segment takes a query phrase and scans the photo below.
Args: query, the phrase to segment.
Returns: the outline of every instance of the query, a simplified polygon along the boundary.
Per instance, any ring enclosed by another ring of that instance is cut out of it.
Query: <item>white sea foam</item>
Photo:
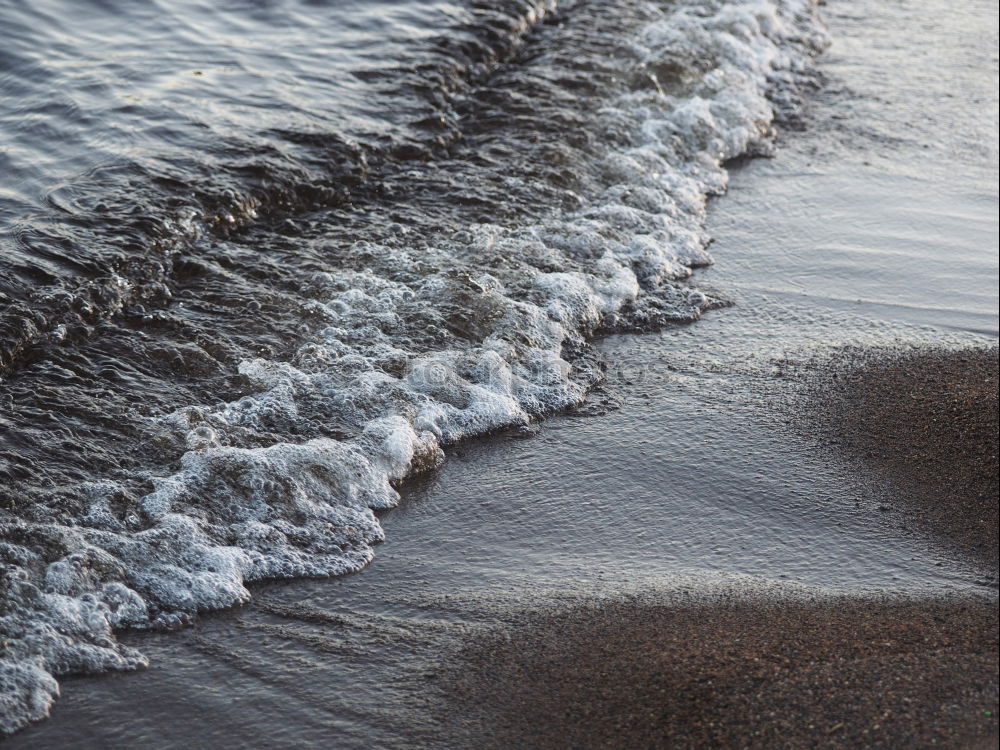
[[[304,303],[322,324],[290,362],[248,360],[239,367],[251,394],[230,403],[184,409],[160,419],[164,435],[183,440],[187,450],[173,475],[151,477],[153,489],[124,520],[111,511],[114,486],[98,482],[83,488],[90,510],[74,522],[23,524],[24,535],[48,540],[44,547],[11,545],[7,557],[20,562],[2,578],[4,652],[0,661],[0,729],[9,732],[46,714],[59,689],[53,674],[139,667],[145,658],[115,641],[114,628],[178,625],[200,612],[247,602],[246,582],[266,578],[339,575],[363,568],[384,536],[374,511],[397,504],[396,480],[438,465],[449,442],[514,425],[579,402],[600,374],[591,361],[566,355],[602,327],[614,326],[636,309],[650,320],[694,320],[709,303],[704,294],[676,284],[710,261],[703,225],[707,198],[726,189],[725,159],[770,148],[775,108],[795,109],[802,77],[823,40],[809,0],[738,1],[673,4],[633,39],[633,53],[657,84],[617,96],[597,115],[603,124],[632,136],[628,148],[608,151],[601,166],[603,192],[586,198],[580,209],[532,226],[476,225],[433,250],[441,268],[475,250],[530,258],[535,270],[513,283],[484,268],[481,273],[443,270],[406,283],[365,272],[322,274],[303,284],[314,292]],[[344,437],[233,448],[226,437],[245,431],[272,435],[301,420],[320,420]],[[430,324],[420,331],[426,343],[418,348],[394,335],[422,311],[433,307],[454,331]],[[669,84],[655,73],[669,63],[674,74]],[[372,244],[374,254],[398,253]]]

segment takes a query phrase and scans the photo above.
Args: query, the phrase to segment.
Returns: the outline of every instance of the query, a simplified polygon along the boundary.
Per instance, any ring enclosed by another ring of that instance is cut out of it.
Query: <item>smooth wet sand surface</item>
[[[444,680],[443,724],[452,728],[455,746],[558,748],[843,747],[995,747],[997,740],[998,615],[995,597],[910,600],[867,596],[798,601],[736,595],[709,602],[624,598],[534,615],[527,623],[470,639]],[[952,352],[894,352],[862,350],[825,373],[814,372],[816,407],[837,450],[884,474],[885,502],[898,502],[902,517],[915,519],[922,533],[942,537],[959,553],[975,557],[997,572],[997,349]]]

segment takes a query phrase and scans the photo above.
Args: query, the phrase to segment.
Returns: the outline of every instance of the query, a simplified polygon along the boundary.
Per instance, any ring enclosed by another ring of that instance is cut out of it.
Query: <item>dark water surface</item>
[[[703,225],[707,197],[725,190],[725,159],[770,150],[776,121],[793,122],[816,79],[811,60],[826,42],[811,2],[610,3],[495,0],[488,2],[59,2],[0,4],[0,160],[0,543],[4,649],[0,662],[0,730],[44,716],[58,689],[54,675],[139,667],[146,658],[116,641],[114,627],[175,627],[198,613],[247,601],[247,580],[345,574],[365,566],[385,534],[373,511],[397,504],[396,481],[442,462],[442,446],[579,403],[605,369],[589,340],[598,332],[648,329],[696,318],[715,301],[681,283],[710,261]]]
[[[826,10],[835,43],[821,63],[826,85],[800,107],[819,31],[792,3],[675,5],[637,3],[273,3],[241,4],[52,4],[49,17],[0,3],[13,43],[0,51],[0,160],[2,378],[0,426],[5,572],[9,657],[36,670],[3,673],[8,722],[45,713],[45,673],[120,668],[151,660],[149,671],[67,681],[51,720],[9,739],[11,747],[256,746],[418,747],[443,744],[431,701],[438,662],[470,631],[511,620],[519,609],[630,591],[822,594],[829,591],[975,594],[988,590],[980,573],[907,529],[905,515],[879,512],[883,490],[825,452],[801,427],[802,384],[795,376],[849,345],[989,344],[997,335],[996,8],[988,4],[834,2]],[[194,612],[246,600],[243,579],[343,573],[363,567],[384,530],[389,539],[367,569],[344,578],[257,586],[253,603],[176,632],[107,637],[107,625],[177,624]],[[778,158],[741,165],[711,221],[717,265],[680,284],[707,259],[701,227],[706,196],[725,187],[720,158],[768,150],[773,113],[784,127]],[[438,446],[505,425],[522,429],[452,448],[442,468],[406,483],[399,509],[388,480],[439,460]],[[736,304],[656,335],[605,335],[596,353],[585,338],[698,318],[714,297]],[[536,424],[530,417],[576,403],[602,374],[608,378],[583,408]]]
[[[151,415],[242,392],[235,365],[251,357],[287,357],[321,321],[308,305],[319,272],[376,265],[356,256],[352,243],[420,229],[458,228],[448,216],[475,202],[491,215],[500,203],[489,199],[489,164],[474,179],[436,161],[458,137],[459,110],[473,85],[513,53],[519,38],[541,11],[528,1],[478,10],[450,3],[376,2],[228,3],[85,2],[5,4],[2,75],[0,222],[4,260],[0,272],[0,372],[4,375],[5,476],[29,493],[37,486],[71,487],[105,473],[130,477],[135,466],[163,455],[147,425],[128,414]],[[502,165],[511,169],[519,156],[516,137]],[[538,110],[554,106],[538,95]],[[515,211],[516,195],[503,196]]]

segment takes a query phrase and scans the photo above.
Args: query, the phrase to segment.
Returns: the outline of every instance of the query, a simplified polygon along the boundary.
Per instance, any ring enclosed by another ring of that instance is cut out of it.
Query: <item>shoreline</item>
[[[768,747],[984,747],[995,746],[997,735],[997,615],[995,593],[980,598],[908,599],[901,597],[842,596],[805,602],[742,596],[680,605],[637,599],[612,600],[553,613],[527,614],[525,624],[471,639],[446,671],[440,720],[465,742],[488,747]],[[891,481],[896,502],[925,530],[937,534],[996,573],[997,456],[997,348],[956,352],[928,351],[893,355],[885,351],[863,351],[846,366],[827,373],[835,385],[814,394],[823,429],[848,458],[861,459]],[[459,725],[447,717],[469,716]]]
[[[433,741],[428,698],[472,633],[528,636],[525,620],[568,613],[581,602],[605,601],[615,624],[628,609],[634,622],[664,602],[646,598],[620,601],[627,591],[701,590],[702,614],[718,580],[774,609],[774,588],[813,591],[829,606],[831,591],[870,603],[883,591],[904,592],[945,608],[948,620],[962,617],[949,608],[996,597],[952,551],[912,523],[900,534],[901,502],[880,513],[884,493],[866,469],[830,462],[828,444],[802,440],[787,427],[788,405],[797,410],[812,379],[831,376],[816,363],[832,350],[873,351],[900,341],[952,347],[996,339],[995,244],[995,158],[984,165],[977,149],[974,169],[947,150],[956,140],[925,137],[959,132],[996,98],[965,108],[940,94],[934,61],[958,49],[961,65],[980,74],[955,8],[939,6],[933,33],[922,33],[928,8],[867,3],[825,8],[837,43],[823,64],[835,85],[816,94],[809,129],[784,142],[774,160],[756,160],[732,171],[732,191],[708,209],[719,265],[697,272],[699,288],[725,290],[737,306],[659,336],[615,337],[603,342],[627,386],[580,415],[561,414],[531,433],[498,435],[456,446],[443,467],[408,489],[404,502],[384,517],[388,541],[362,573],[341,578],[260,583],[246,607],[208,614],[180,632],[127,632],[122,639],[150,657],[148,671],[68,678],[51,718],[7,739],[5,747],[242,747],[256,745],[414,750],[456,745]],[[803,379],[782,375],[788,357],[814,367]],[[822,744],[848,735],[826,723]],[[949,639],[937,626],[929,609],[931,636]],[[923,65],[898,64],[926,52]],[[444,703],[444,720],[462,719]]]

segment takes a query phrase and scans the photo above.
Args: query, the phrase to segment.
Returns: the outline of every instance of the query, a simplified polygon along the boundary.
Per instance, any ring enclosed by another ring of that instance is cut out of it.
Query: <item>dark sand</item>
[[[454,746],[512,748],[710,748],[893,747],[997,747],[997,609],[993,603],[876,601],[842,599],[816,603],[776,603],[747,600],[677,607],[625,601],[540,618],[528,626],[477,643],[462,655],[461,666],[448,681],[449,710],[467,718],[464,735]]]
[[[953,353],[923,351],[894,356],[883,352],[855,353],[820,394],[823,416],[833,440],[846,454],[890,483],[903,511],[911,515],[925,532],[942,537],[963,552],[995,569],[998,559],[998,349]]]
[[[998,698],[998,619],[996,602],[845,598],[807,602],[739,599],[683,604],[625,600],[528,618],[528,624],[471,642],[442,681],[446,726],[465,716],[453,742],[460,746],[553,748],[820,747],[996,747]],[[821,416],[843,451],[886,474],[902,509],[918,518],[921,524],[995,570],[997,563],[997,350],[958,353],[864,354],[839,370],[820,394]]]

